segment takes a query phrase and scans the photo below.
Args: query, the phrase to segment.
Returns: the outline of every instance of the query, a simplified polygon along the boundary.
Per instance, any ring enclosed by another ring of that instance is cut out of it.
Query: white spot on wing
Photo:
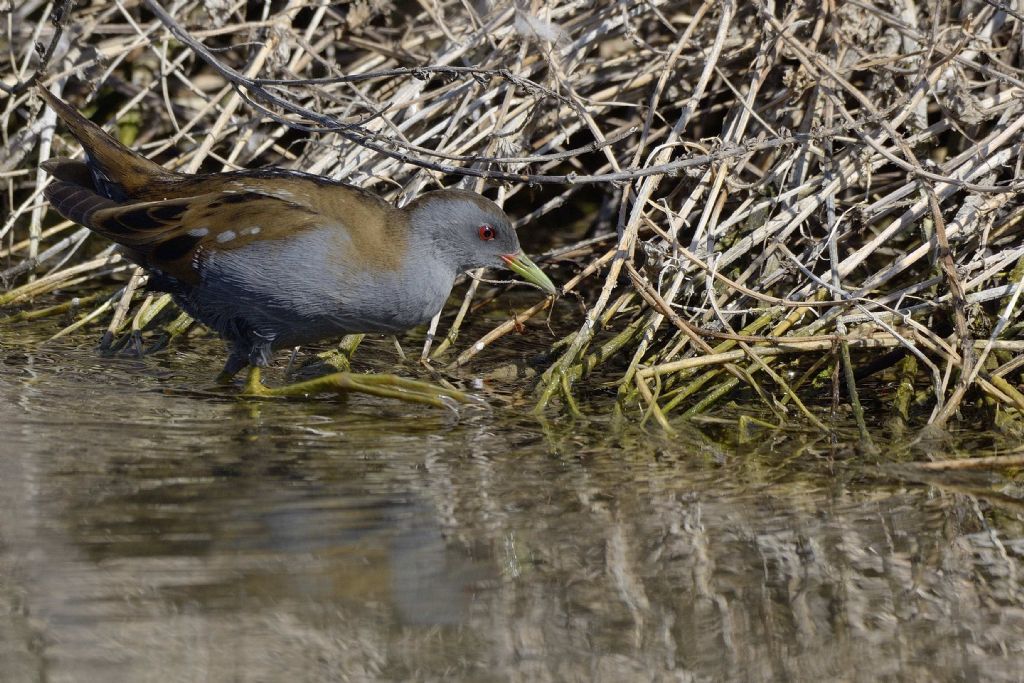
[[[208,228],[200,227],[189,230],[187,234],[192,237],[202,237],[206,236],[209,232]]]
[[[227,242],[232,240],[236,237],[236,233],[231,230],[227,230],[217,235],[216,240],[218,243],[222,243]]]

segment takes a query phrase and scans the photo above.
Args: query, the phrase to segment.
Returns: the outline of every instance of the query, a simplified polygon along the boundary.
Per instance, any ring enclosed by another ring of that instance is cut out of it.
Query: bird
[[[394,376],[343,373],[273,390],[260,382],[260,369],[271,364],[274,351],[357,333],[399,333],[429,321],[444,307],[458,274],[481,267],[506,267],[550,296],[558,293],[553,283],[523,252],[509,217],[496,203],[475,192],[452,188],[424,192],[400,209],[370,191],[323,176],[274,167],[199,174],[173,172],[120,143],[42,85],[36,90],[85,150],[85,159],[51,158],[40,165],[52,178],[43,193],[58,214],[120,245],[125,257],[147,271],[149,289],[169,293],[181,309],[226,340],[228,355],[219,381],[228,382],[247,366],[250,370],[242,392],[264,395],[307,394],[323,388],[370,393],[435,404],[467,398],[460,392]]]

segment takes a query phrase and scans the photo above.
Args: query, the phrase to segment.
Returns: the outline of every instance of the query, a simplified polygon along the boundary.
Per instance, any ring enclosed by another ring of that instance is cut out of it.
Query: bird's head
[[[427,238],[439,258],[459,273],[481,267],[506,267],[550,295],[558,291],[551,281],[523,252],[509,218],[494,202],[474,192],[454,189],[446,189],[423,194],[405,208],[414,232]]]

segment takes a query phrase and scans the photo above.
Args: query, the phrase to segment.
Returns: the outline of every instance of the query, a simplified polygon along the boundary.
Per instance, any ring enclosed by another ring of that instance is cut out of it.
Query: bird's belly
[[[371,286],[366,287],[357,292],[340,292],[322,302],[325,307],[315,321],[311,320],[311,328],[315,328],[325,336],[350,333],[398,333],[429,322],[441,309],[450,293],[451,283],[436,284],[420,282],[412,283],[390,281],[386,278],[380,278]]]
[[[410,307],[383,309],[378,306],[362,307],[349,303],[333,309],[325,308],[315,315],[293,316],[279,314],[265,323],[275,337],[275,346],[282,347],[314,343],[321,340],[357,333],[383,333],[396,334],[428,322],[443,304],[443,299],[430,309],[425,306],[414,311]]]
[[[276,348],[307,344],[352,333],[398,333],[427,322],[440,310],[451,291],[455,274],[428,267],[426,272],[399,272],[355,273],[325,259],[326,246],[315,241],[320,235],[303,236],[271,252],[266,245],[255,244],[233,252],[220,253],[210,260],[196,296],[195,317],[231,340],[240,337],[264,339]]]

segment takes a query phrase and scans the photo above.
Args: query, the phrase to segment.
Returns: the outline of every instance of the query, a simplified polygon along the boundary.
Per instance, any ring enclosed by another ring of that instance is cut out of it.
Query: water
[[[892,477],[849,446],[800,429],[759,432],[751,442],[735,438],[734,421],[680,424],[674,439],[602,422],[535,421],[509,384],[489,388],[494,411],[474,410],[457,420],[444,412],[368,398],[252,402],[204,394],[221,356],[219,344],[201,338],[144,359],[99,357],[90,332],[52,346],[38,346],[53,322],[0,329],[0,660],[3,681],[523,680],[527,681],[1024,680],[1024,531],[1019,484],[987,474],[923,484]],[[368,342],[356,358],[386,368],[395,362],[389,342]],[[531,355],[528,337],[495,351],[513,360]]]

